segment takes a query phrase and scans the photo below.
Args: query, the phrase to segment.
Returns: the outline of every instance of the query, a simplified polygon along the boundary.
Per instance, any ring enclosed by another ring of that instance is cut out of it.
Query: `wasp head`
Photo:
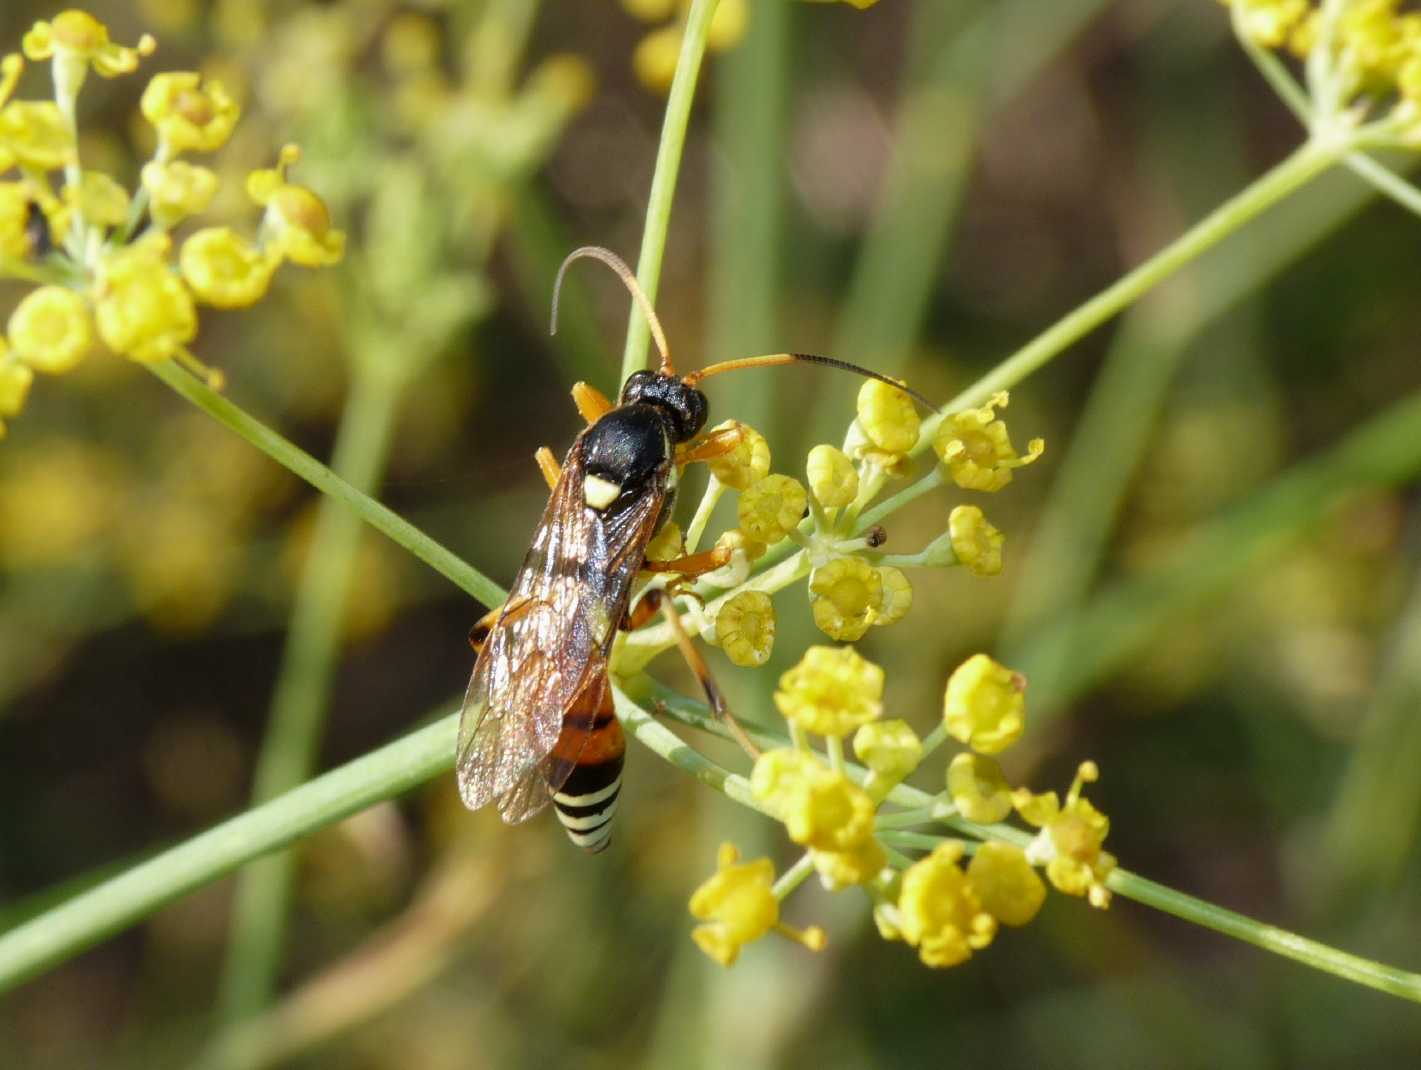
[[[666,418],[674,442],[687,442],[704,427],[708,413],[708,403],[704,394],[675,376],[641,369],[628,377],[621,393],[620,405],[646,404],[657,408]]]

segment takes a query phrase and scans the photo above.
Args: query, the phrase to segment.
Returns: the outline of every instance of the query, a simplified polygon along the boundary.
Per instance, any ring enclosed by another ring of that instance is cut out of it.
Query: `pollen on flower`
[[[776,625],[773,603],[769,595],[759,591],[743,591],[726,601],[717,614],[715,622],[715,640],[733,664],[744,667],[757,667],[767,662],[773,649]]]
[[[100,337],[113,351],[143,364],[170,359],[197,334],[197,316],[191,292],[165,260],[171,242],[161,231],[140,242],[111,254],[101,265],[94,316]]]
[[[915,863],[903,874],[898,906],[900,932],[905,942],[918,949],[921,960],[928,966],[949,967],[967,960],[973,952],[989,945],[996,932],[997,920],[984,910],[976,891],[958,864],[964,853],[964,844],[954,840],[940,845],[929,855]]]
[[[738,504],[739,528],[747,538],[770,545],[777,542],[797,526],[804,513],[808,501],[806,489],[798,482],[787,475],[765,475],[741,494]]]
[[[265,296],[280,257],[254,247],[227,226],[198,230],[183,243],[179,258],[182,276],[197,299],[205,304],[221,308],[248,307]]]
[[[773,894],[774,868],[768,857],[745,863],[738,863],[739,853],[733,845],[725,842],[719,850],[716,873],[697,888],[690,898],[689,909],[693,916],[706,922],[693,930],[692,937],[698,947],[713,960],[727,967],[735,962],[743,946],[760,938],[776,926],[779,920],[778,902]]]
[[[813,447],[808,454],[806,466],[809,488],[818,502],[826,508],[835,508],[850,505],[859,493],[859,476],[852,462],[844,452],[831,445],[820,444]]]
[[[990,824],[1002,821],[1013,811],[1013,792],[997,762],[985,756],[969,752],[963,752],[956,755],[949,764],[946,775],[946,787],[948,795],[959,812],[968,820],[984,824]]]
[[[954,508],[949,515],[949,538],[958,561],[972,574],[986,577],[1000,574],[1003,566],[1002,552],[1005,536],[986,519],[981,509],[973,505],[961,505]]]
[[[149,209],[154,220],[160,227],[172,228],[185,219],[206,209],[217,192],[218,182],[216,174],[210,169],[181,160],[164,162],[153,161],[145,165],[141,173],[142,184],[149,197]]]
[[[1034,864],[1045,864],[1047,877],[1054,887],[1066,894],[1086,896],[1091,905],[1103,909],[1109,905],[1111,894],[1105,883],[1118,862],[1113,855],[1103,850],[1103,842],[1109,832],[1109,819],[1082,796],[1083,785],[1098,779],[1098,769],[1094,762],[1082,762],[1062,805],[1054,791],[1036,795],[1025,789],[1018,789],[1013,798],[1017,810],[1024,820],[1042,830],[1027,849],[1026,858]]]
[[[771,456],[767,440],[752,427],[735,420],[727,420],[713,428],[711,434],[735,430],[739,432],[738,442],[732,450],[707,462],[707,468],[723,484],[743,492],[767,475],[771,464]]]
[[[868,786],[871,790],[884,789],[901,781],[917,768],[922,756],[922,743],[911,727],[903,720],[886,720],[866,724],[860,727],[853,736],[853,748],[856,755],[874,773]]]
[[[910,582],[901,570],[892,566],[880,566],[877,570],[881,583],[883,595],[881,606],[872,614],[871,624],[875,626],[884,626],[896,623],[904,617],[911,608],[913,601],[913,592]]]
[[[944,725],[950,735],[983,754],[995,754],[1007,748],[1021,736],[1025,723],[1025,678],[1002,666],[984,654],[976,654],[952,672],[945,689],[943,711]]]
[[[883,585],[880,571],[859,557],[840,557],[813,571],[809,584],[811,608],[815,623],[828,637],[845,642],[854,642],[864,635],[883,606]]]
[[[806,731],[828,737],[843,737],[881,716],[884,674],[881,668],[858,655],[851,647],[811,646],[799,663],[781,676],[774,700],[782,715]]]
[[[213,152],[226,143],[239,117],[239,107],[220,81],[203,79],[198,72],[166,72],[153,77],[142,96],[140,106],[143,115],[157,130],[162,143],[173,151]]]
[[[1027,859],[1025,852],[1017,846],[997,841],[988,841],[979,845],[967,868],[968,879],[978,896],[984,909],[1004,925],[1019,927],[1031,921],[1040,910],[1046,895],[1045,886]]]
[[[16,356],[35,370],[48,374],[61,374],[70,370],[88,353],[93,343],[93,330],[87,305],[77,293],[64,287],[51,285],[40,287],[26,294],[13,311],[8,324],[8,336]]]
[[[952,414],[943,420],[933,439],[934,450],[947,467],[955,483],[963,489],[990,492],[998,491],[1011,482],[1013,470],[1033,462],[1044,453],[1044,440],[1036,439],[1029,442],[1026,455],[1018,455],[1012,444],[1004,421],[996,418],[995,409],[1007,407],[1008,395],[1005,391],[996,393],[984,406]]]
[[[905,454],[917,444],[921,421],[913,401],[904,391],[877,380],[867,380],[860,389],[857,400],[857,421],[867,438],[879,449],[892,454]]]

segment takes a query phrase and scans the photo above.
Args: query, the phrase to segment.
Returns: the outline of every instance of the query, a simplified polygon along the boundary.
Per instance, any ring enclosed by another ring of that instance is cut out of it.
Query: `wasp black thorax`
[[[584,492],[586,504],[599,511],[615,510],[643,493],[654,478],[668,469],[674,445],[691,439],[705,425],[707,404],[704,394],[674,377],[642,370],[627,378],[618,407],[606,414],[584,434],[583,451],[585,467]]]

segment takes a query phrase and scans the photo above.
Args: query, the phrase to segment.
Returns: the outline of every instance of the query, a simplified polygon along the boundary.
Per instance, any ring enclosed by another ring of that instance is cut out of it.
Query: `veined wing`
[[[473,670],[462,713],[456,762],[460,792],[465,805],[474,810],[496,797],[506,821],[524,820],[538,811],[558,785],[549,783],[546,762],[562,732],[564,716],[586,683],[605,671],[607,652],[627,606],[631,582],[640,566],[666,496],[664,477],[651,483],[633,501],[598,512],[584,502],[581,437],[569,453],[504,609],[490,631]]]

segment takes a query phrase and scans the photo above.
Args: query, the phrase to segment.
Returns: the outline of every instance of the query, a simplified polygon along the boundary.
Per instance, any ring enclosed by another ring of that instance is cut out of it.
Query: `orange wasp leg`
[[[472,626],[469,633],[469,642],[475,653],[480,653],[490,631],[504,613],[507,602],[491,609]],[[507,616],[511,618],[522,614],[533,600],[525,597],[508,608]]]
[[[721,567],[730,562],[733,552],[731,548],[722,546],[710,550],[663,561],[645,560],[641,566],[644,571],[656,573],[675,573],[686,578],[696,577]]]
[[[589,426],[595,423],[614,408],[613,404],[606,396],[586,382],[579,381],[574,384],[571,391],[574,403],[579,413]]]
[[[713,431],[702,439],[677,447],[676,462],[679,467],[692,463],[711,460],[729,453],[739,446],[744,437],[739,425]]]
[[[702,656],[693,644],[681,621],[672,599],[662,589],[649,590],[628,615],[624,627],[634,628],[645,622],[659,609],[663,611],[675,637],[678,648],[703,689],[712,712],[726,727],[732,738],[753,759],[758,759],[762,752],[751,740],[731,711]]]
[[[561,467],[550,449],[541,446],[535,453],[535,460],[539,467],[542,475],[550,490],[554,490],[561,475]]]

